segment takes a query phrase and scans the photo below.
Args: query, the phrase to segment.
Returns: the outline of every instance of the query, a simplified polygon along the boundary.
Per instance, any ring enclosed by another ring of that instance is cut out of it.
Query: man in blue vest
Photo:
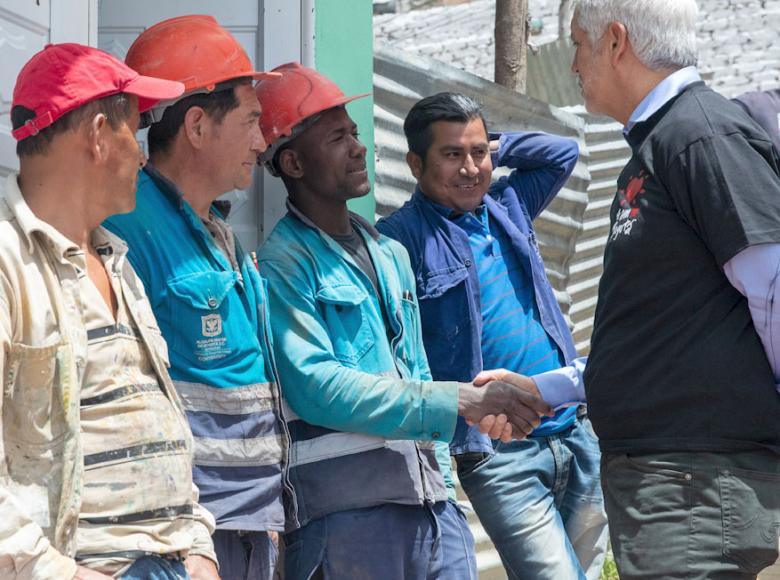
[[[286,536],[285,570],[288,580],[316,578],[367,578],[378,580],[476,579],[474,543],[464,516],[453,500],[447,441],[452,437],[458,414],[476,422],[487,415],[504,413],[513,434],[523,436],[550,410],[539,399],[508,383],[493,380],[480,388],[468,383],[432,381],[422,342],[414,279],[407,252],[396,242],[379,234],[370,223],[347,210],[347,200],[365,195],[370,188],[363,145],[344,105],[357,97],[346,97],[333,82],[311,69],[293,63],[275,69],[282,78],[261,81],[256,88],[264,114],[260,122],[270,146],[262,158],[270,172],[282,178],[288,193],[288,212],[259,251],[261,272],[268,282],[276,356],[291,435],[290,469],[302,527]]]
[[[255,71],[241,45],[210,16],[186,16],[161,22],[143,32],[129,49],[126,62],[134,69],[185,83],[184,97],[152,112],[154,122],[149,131],[150,162],[139,175],[136,211],[107,221],[107,226],[129,243],[129,258],[141,278],[170,351],[171,375],[184,405],[195,440],[194,478],[200,489],[202,503],[214,514],[218,527],[213,537],[223,579],[270,579],[277,558],[273,535],[296,523],[293,502],[286,519],[282,492],[288,485],[285,460],[289,440],[282,415],[269,334],[267,303],[263,283],[251,258],[239,244],[226,220],[228,209],[216,199],[225,192],[250,186],[257,153],[266,147],[257,123],[261,113],[251,82],[269,75]]]
[[[421,100],[410,111],[403,125],[410,149],[406,159],[419,184],[410,201],[376,227],[407,247],[415,271],[425,345],[434,379],[469,381],[486,368],[503,368],[537,378],[527,381],[531,388],[537,387],[552,405],[580,400],[582,388],[576,368],[568,366],[576,356],[573,341],[545,273],[532,222],[559,191],[577,162],[578,150],[574,141],[541,133],[488,134],[481,109],[474,100],[462,94],[442,93]],[[548,418],[525,440],[492,443],[488,437],[462,424],[450,446],[457,463],[459,479],[483,525],[496,546],[511,579],[599,578],[607,540],[606,520],[600,488],[598,444],[583,408],[572,404]],[[509,167],[513,172],[491,185],[491,174],[494,166]]]

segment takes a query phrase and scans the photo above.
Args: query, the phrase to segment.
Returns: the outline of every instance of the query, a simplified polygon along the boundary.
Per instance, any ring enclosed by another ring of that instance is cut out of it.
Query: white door
[[[13,88],[19,71],[26,61],[50,42],[74,42],[95,45],[97,33],[97,0],[0,0],[0,77],[0,177],[19,168],[15,152],[15,141],[11,134],[11,121],[10,116]]]
[[[141,31],[161,20],[187,14],[210,14],[237,38],[259,70],[267,70],[279,64],[293,60],[301,60],[301,28],[308,20],[301,17],[301,6],[314,3],[303,0],[205,0],[99,0],[98,46],[123,60],[129,47]],[[280,180],[268,176],[258,168],[255,174],[255,180],[248,190],[231,192],[225,195],[233,204],[229,221],[245,250],[254,250],[284,213],[284,194]]]

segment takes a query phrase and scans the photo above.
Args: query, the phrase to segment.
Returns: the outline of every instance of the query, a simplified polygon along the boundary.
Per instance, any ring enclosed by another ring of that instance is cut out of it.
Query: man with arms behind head
[[[580,0],[572,20],[572,36],[576,49],[572,68],[579,78],[588,111],[609,115],[623,124],[633,155],[618,179],[585,383],[590,415],[602,446],[602,482],[614,551],[621,578],[751,578],[776,559],[780,521],[780,353],[775,338],[780,332],[780,314],[774,310],[780,269],[780,180],[771,142],[738,106],[707,88],[698,78],[695,31],[696,3],[692,0]]]
[[[256,90],[265,114],[260,122],[271,146],[263,157],[270,172],[281,177],[288,192],[288,211],[260,250],[261,272],[268,279],[275,347],[292,439],[291,476],[300,508],[301,529],[286,536],[286,576],[289,580],[359,578],[376,580],[475,579],[474,543],[465,518],[453,500],[448,448],[458,413],[476,422],[486,415],[505,413],[510,422],[493,436],[526,435],[550,409],[536,397],[507,383],[494,381],[481,388],[466,383],[432,381],[422,342],[413,275],[406,250],[396,242],[380,234],[369,222],[348,211],[347,201],[367,194],[370,188],[365,159],[366,150],[344,105],[352,99],[317,71],[292,63],[276,69],[283,77],[259,83]]]
[[[409,146],[407,161],[419,184],[410,201],[376,226],[379,230],[402,243],[409,252],[416,278],[425,345],[435,380],[470,380],[486,368],[506,368],[535,378],[525,380],[551,404],[574,403],[583,399],[583,388],[572,337],[547,278],[532,223],[562,187],[577,162],[578,149],[575,141],[542,133],[488,134],[480,104],[462,93],[439,93],[416,102],[405,119],[404,130]],[[450,446],[456,459],[459,479],[482,523],[499,552],[510,579],[599,578],[606,550],[607,530],[598,474],[599,450],[584,408],[575,404],[560,409],[553,418],[547,418],[526,440],[492,443],[488,437],[461,424]],[[510,167],[513,172],[491,184],[493,166]]]
[[[182,84],[142,77],[106,52],[75,44],[49,45],[29,61],[18,75],[11,113],[21,170],[7,178],[0,206],[0,373],[4,377],[0,478],[0,578],[103,579],[118,575],[129,580],[187,578],[182,558],[196,578],[217,579],[212,541],[213,518],[198,505],[191,474],[193,443],[181,405],[168,375],[166,349],[141,284],[126,259],[126,245],[99,225],[106,217],[134,209],[136,174],[146,161],[135,139],[140,111],[181,94]]]
[[[180,99],[153,110],[154,121],[148,135],[150,163],[139,176],[137,209],[131,214],[109,220],[107,226],[128,241],[130,259],[142,279],[171,352],[171,375],[185,406],[195,440],[194,478],[201,491],[201,501],[215,515],[217,526],[214,541],[222,576],[233,579],[266,579],[272,576],[277,551],[271,535],[285,528],[283,493],[286,483],[287,434],[282,418],[269,337],[267,303],[264,286],[250,255],[244,251],[225,220],[230,209],[216,199],[225,193],[250,186],[257,154],[266,148],[258,123],[261,112],[251,81],[270,75],[255,70],[239,42],[210,16],[183,16],[158,23],[140,34],[129,50],[125,61],[138,72],[184,82],[186,91]],[[294,504],[286,523],[295,527]]]

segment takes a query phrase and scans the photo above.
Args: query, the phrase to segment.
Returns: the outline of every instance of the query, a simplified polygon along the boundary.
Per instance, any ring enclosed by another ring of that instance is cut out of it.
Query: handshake
[[[467,423],[471,425],[478,424],[480,432],[488,434],[493,439],[501,439],[504,443],[514,439],[523,439],[539,425],[542,416],[553,416],[553,410],[542,398],[534,382],[531,378],[501,369],[480,372],[472,383],[460,383],[458,402],[458,414],[466,419]]]

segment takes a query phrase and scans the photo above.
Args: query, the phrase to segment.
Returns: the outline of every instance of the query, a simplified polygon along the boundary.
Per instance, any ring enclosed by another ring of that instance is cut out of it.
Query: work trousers
[[[753,580],[759,572],[777,560],[780,529],[780,456],[766,450],[732,453],[681,452],[630,455],[610,454],[602,457],[602,481],[613,549],[621,580],[657,579],[716,580]]]
[[[383,504],[375,507],[337,512],[310,522],[300,529],[285,536],[285,580],[308,580],[313,578],[331,580],[477,580],[474,541],[463,512],[453,501],[442,501],[432,505],[414,506],[395,504]]]

